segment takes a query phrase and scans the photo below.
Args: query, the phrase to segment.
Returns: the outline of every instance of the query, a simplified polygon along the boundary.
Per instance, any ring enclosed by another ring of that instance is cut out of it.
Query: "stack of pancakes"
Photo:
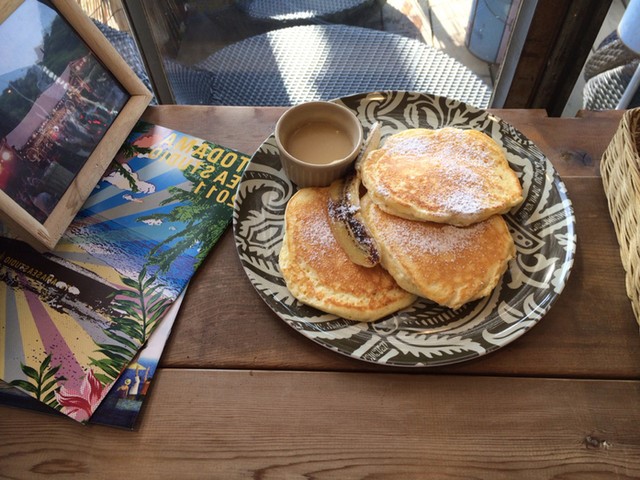
[[[363,321],[373,321],[413,304],[416,297],[398,286],[390,274],[379,265],[369,268],[357,265],[351,261],[333,236],[329,223],[328,210],[328,188],[302,188],[292,197],[287,205],[285,216],[285,233],[279,259],[279,266],[289,290],[301,302],[327,312],[349,319]]]
[[[289,202],[285,216],[285,237],[280,258],[280,267],[288,288],[297,299],[321,310],[355,320],[372,321],[411,304],[417,295],[455,309],[470,301],[487,296],[495,287],[515,254],[515,246],[502,215],[522,201],[522,189],[515,172],[511,169],[501,148],[488,136],[481,132],[448,127],[438,130],[412,129],[390,136],[379,149],[372,151],[359,165],[359,174],[366,191],[360,202],[362,218],[379,251],[380,264],[372,268],[361,267],[350,261],[332,234],[327,213],[327,188],[300,189]]]

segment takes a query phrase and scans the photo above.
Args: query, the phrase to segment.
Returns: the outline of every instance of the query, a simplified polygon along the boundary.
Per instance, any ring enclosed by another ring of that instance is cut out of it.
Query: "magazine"
[[[142,406],[150,391],[151,382],[158,367],[159,361],[178,313],[184,294],[184,292],[172,305],[150,337],[148,341],[121,375],[87,422],[89,424],[96,424],[133,429],[141,412]],[[59,415],[63,414],[30,396],[19,389],[0,380],[0,405],[4,405],[33,410]]]
[[[230,223],[236,188],[250,157],[241,153],[201,139],[149,123],[139,121],[103,178],[78,213],[54,251],[40,254],[26,244],[7,235],[0,237],[0,297],[4,312],[0,312],[0,378],[47,405],[81,422],[89,419],[156,327],[167,310],[181,293],[194,273]]]

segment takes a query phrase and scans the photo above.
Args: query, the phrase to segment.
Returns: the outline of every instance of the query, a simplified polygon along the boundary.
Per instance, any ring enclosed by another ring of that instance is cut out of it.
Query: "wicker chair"
[[[154,92],[151,83],[138,48],[133,38],[126,32],[117,30],[94,19],[93,22],[126,62],[129,66],[145,85],[150,92]],[[157,103],[154,95],[151,103]]]
[[[194,105],[203,104],[207,105],[219,103],[219,99],[215,98],[213,89],[214,77],[210,72],[183,65],[166,57],[163,62],[168,81],[171,86],[174,97],[177,104],[187,104]],[[139,50],[133,38],[127,32],[119,31],[99,22],[94,20],[94,22],[109,41],[150,91],[154,91]],[[155,95],[151,103],[158,104]]]
[[[640,62],[640,57],[626,47],[618,37],[615,31],[603,40],[596,50],[588,59],[585,65],[584,74],[586,82],[583,92],[583,108],[590,110],[604,110],[616,108]],[[637,91],[631,101],[628,108],[640,106],[640,91]]]

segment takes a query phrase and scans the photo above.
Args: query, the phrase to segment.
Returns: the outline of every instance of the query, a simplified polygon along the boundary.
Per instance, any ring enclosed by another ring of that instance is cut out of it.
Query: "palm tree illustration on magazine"
[[[4,319],[0,319],[0,378],[49,406],[79,421],[86,422],[147,340],[230,223],[236,189],[250,157],[239,152],[165,127],[139,122],[53,252],[40,254],[5,231],[0,240],[0,296]]]

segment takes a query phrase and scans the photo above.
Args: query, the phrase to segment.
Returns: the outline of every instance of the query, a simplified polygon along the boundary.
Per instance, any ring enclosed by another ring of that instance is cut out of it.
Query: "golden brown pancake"
[[[452,225],[408,220],[388,214],[374,204],[367,193],[361,200],[362,214],[369,229],[379,246],[381,262],[401,287],[410,292],[455,309],[470,301],[486,296],[494,289],[507,267],[508,261],[515,256],[515,246],[504,219],[498,214],[484,221],[465,227],[456,227]]]
[[[315,308],[352,320],[365,321],[373,321],[381,318],[413,303],[417,297],[400,288],[389,274],[380,265],[369,269],[352,263],[333,236],[330,228],[328,214],[328,188],[305,188],[300,190],[290,199],[285,212],[285,234],[279,258],[280,269],[288,288],[296,299]]]
[[[438,130],[422,129],[411,129],[390,136],[381,147],[370,154],[361,165],[362,181],[376,204],[388,213],[409,219],[435,222],[463,226],[481,221],[493,215],[505,213],[522,202],[522,189],[515,172],[511,169],[501,148],[492,138],[482,132],[446,127]]]

